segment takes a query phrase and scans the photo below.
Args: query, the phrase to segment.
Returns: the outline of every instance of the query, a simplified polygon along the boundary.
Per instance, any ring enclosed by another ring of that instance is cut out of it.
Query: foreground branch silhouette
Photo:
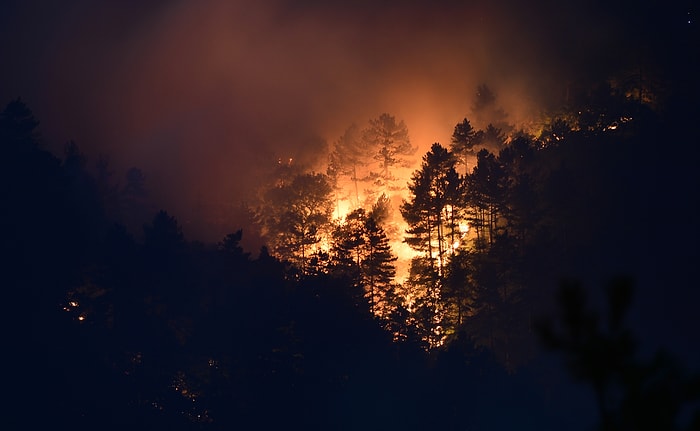
[[[541,319],[536,325],[536,330],[543,345],[549,350],[563,354],[568,368],[573,377],[591,386],[594,391],[600,417],[599,430],[700,430],[700,409],[696,406],[700,398],[700,376],[690,375],[667,352],[659,351],[649,360],[639,359],[636,355],[637,342],[629,328],[624,325],[624,317],[632,301],[634,287],[631,279],[621,278],[612,281],[606,289],[608,305],[607,314],[603,316],[587,308],[585,292],[581,285],[575,282],[562,283],[557,297],[561,314],[557,320],[549,318]],[[690,418],[683,418],[689,407],[694,409]]]

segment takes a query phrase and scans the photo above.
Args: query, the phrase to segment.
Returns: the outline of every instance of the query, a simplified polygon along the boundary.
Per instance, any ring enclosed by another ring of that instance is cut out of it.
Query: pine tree
[[[325,174],[310,173],[295,175],[290,181],[271,187],[265,194],[264,200],[257,211],[258,221],[262,227],[264,237],[269,241],[271,249],[279,257],[292,263],[304,274],[309,258],[318,246],[323,236],[327,234],[330,227],[333,208],[332,195],[332,189]]]
[[[411,200],[402,202],[401,211],[402,215],[409,226],[405,242],[415,250],[421,252],[422,256],[413,259],[409,279],[409,286],[414,290],[413,295],[417,300],[415,309],[417,318],[425,329],[424,337],[432,347],[441,342],[444,331],[442,327],[444,305],[441,299],[441,291],[444,285],[447,265],[456,248],[460,243],[457,239],[461,236],[459,225],[461,179],[455,171],[456,160],[453,154],[436,142],[424,156],[421,169],[414,173],[408,187],[411,194]]]
[[[417,147],[412,146],[410,141],[407,127],[403,121],[397,122],[394,116],[384,113],[377,118],[369,120],[369,125],[363,132],[363,138],[373,155],[374,160],[378,162],[379,171],[370,174],[381,191],[385,193],[395,190],[394,183],[396,179],[393,175],[393,169],[397,166],[407,166],[408,158],[415,153]]]
[[[361,263],[363,280],[369,295],[371,312],[381,317],[389,317],[396,306],[396,300],[392,284],[396,274],[396,269],[394,263],[397,259],[393,254],[386,234],[379,224],[370,216],[365,222],[366,254]]]
[[[392,253],[388,238],[382,227],[372,216],[368,216],[363,209],[358,209],[349,214],[342,223],[336,227],[333,233],[334,244],[331,251],[332,271],[335,275],[350,279],[352,285],[362,288],[369,303],[370,311],[377,316],[384,318],[390,318],[397,306],[393,283],[396,272],[394,262],[398,259]]]
[[[365,241],[364,234],[365,216],[364,209],[361,208],[348,214],[342,222],[335,226],[332,235],[331,260],[332,258],[331,270],[336,276],[350,279],[353,285],[360,286],[360,271],[363,258],[363,246]]]
[[[354,188],[354,207],[360,207],[360,199],[359,182],[364,180],[361,169],[369,163],[370,154],[366,147],[367,141],[362,139],[362,132],[356,124],[351,124],[337,140],[331,153],[331,163],[339,176],[342,175],[349,177],[353,184]]]
[[[475,153],[475,147],[481,143],[483,136],[483,132],[475,129],[467,118],[464,118],[462,122],[458,123],[455,127],[451,139],[450,151],[457,157],[460,164],[464,165],[466,176],[469,172],[468,163],[468,158],[474,157]]]
[[[475,228],[477,248],[492,244],[497,233],[497,229],[501,227],[502,215],[504,206],[506,179],[504,171],[497,157],[485,149],[481,149],[477,155],[477,164],[471,174],[466,177],[466,193],[464,197],[470,224]]]
[[[448,255],[453,252],[459,233],[458,221],[459,205],[459,198],[458,194],[461,186],[461,180],[455,170],[456,159],[453,154],[436,142],[424,157],[420,170],[415,172],[408,187],[412,197],[411,201],[404,201],[401,210],[403,216],[409,227],[406,242],[414,249],[425,253],[432,265],[436,265],[436,271],[440,278],[444,275],[444,269]]]

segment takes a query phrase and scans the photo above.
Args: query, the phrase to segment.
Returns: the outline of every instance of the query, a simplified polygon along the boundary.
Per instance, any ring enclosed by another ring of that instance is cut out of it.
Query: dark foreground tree
[[[660,351],[649,361],[637,359],[637,341],[624,323],[624,317],[632,301],[633,285],[631,279],[621,278],[612,282],[606,289],[609,308],[604,316],[587,309],[585,293],[578,283],[566,283],[561,286],[558,297],[561,314],[558,320],[544,319],[538,323],[537,330],[545,347],[563,354],[571,375],[593,387],[600,417],[600,429],[604,431],[625,430],[700,430],[700,410],[697,406],[700,399],[700,376],[691,376],[667,353]],[[695,411],[680,424],[681,413],[687,413],[693,405]]]

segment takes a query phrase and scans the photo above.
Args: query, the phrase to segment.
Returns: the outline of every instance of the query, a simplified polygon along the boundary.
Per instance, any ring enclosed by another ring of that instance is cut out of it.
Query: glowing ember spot
[[[337,212],[336,216],[338,220],[341,220],[351,212],[350,206],[350,202],[346,200],[338,200],[336,204]]]
[[[396,282],[403,283],[408,279],[410,271],[410,264],[412,259],[420,255],[421,254],[402,241],[395,240],[390,242],[392,250],[398,259],[395,263],[396,267]]]

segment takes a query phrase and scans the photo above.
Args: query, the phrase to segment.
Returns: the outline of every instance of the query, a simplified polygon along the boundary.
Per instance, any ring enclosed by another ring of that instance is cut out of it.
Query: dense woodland
[[[692,165],[665,148],[688,140],[684,94],[631,77],[573,88],[564,104],[542,115],[542,122],[527,129],[511,125],[488,86],[478,87],[471,117],[456,124],[450,143],[434,143],[426,154],[417,154],[405,123],[385,113],[363,126],[353,125],[331,146],[324,171],[280,163],[260,191],[260,200],[248,208],[267,245],[253,256],[240,245],[245,229],[234,231],[213,245],[189,240],[176,217],[151,203],[147,173],[135,167],[116,175],[106,156],[90,161],[72,141],[59,156],[44,149],[39,122],[21,99],[10,100],[0,116],[3,252],[8,374],[12,380],[13,412],[2,419],[13,430],[46,420],[92,430],[151,425],[160,429],[267,429],[287,426],[300,429],[490,429],[502,427],[569,429],[698,429],[700,417],[681,408],[700,397],[700,385],[668,356],[640,359],[623,318],[635,291],[634,273],[624,273],[640,254],[658,250],[647,242],[649,223],[672,229],[675,209],[690,208],[695,183],[675,184]],[[623,278],[612,280],[608,289],[576,283],[612,262],[619,262]],[[597,319],[584,300],[587,291],[608,293],[609,319]],[[391,245],[398,240],[412,249],[406,280],[395,277],[399,257]],[[572,374],[558,373],[558,361],[541,362],[543,346],[563,353]],[[591,393],[573,391],[567,386],[571,377],[590,384]],[[396,175],[413,161],[420,161],[406,185]],[[680,174],[669,176],[663,167],[672,162]],[[407,188],[408,195],[397,202],[396,191]]]

